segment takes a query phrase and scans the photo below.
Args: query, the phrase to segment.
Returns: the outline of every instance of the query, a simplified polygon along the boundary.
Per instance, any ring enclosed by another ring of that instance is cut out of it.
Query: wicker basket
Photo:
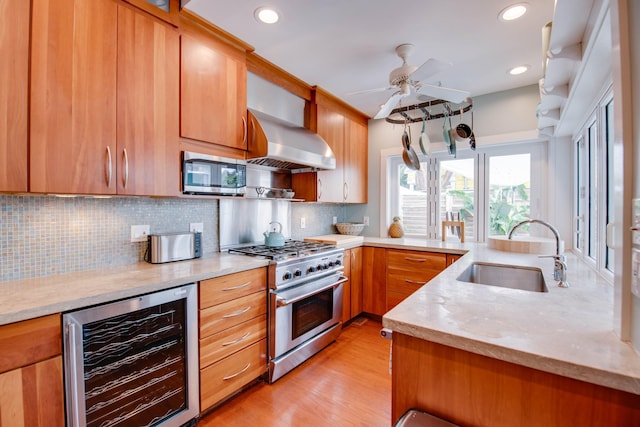
[[[337,223],[335,225],[337,229],[340,234],[351,235],[359,235],[363,231],[364,227],[364,223]]]

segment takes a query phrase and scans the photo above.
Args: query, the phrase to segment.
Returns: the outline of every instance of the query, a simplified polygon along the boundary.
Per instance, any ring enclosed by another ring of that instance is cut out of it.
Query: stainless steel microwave
[[[182,158],[182,190],[184,194],[226,195],[229,196],[243,196],[246,191],[246,161],[192,152],[184,151]]]

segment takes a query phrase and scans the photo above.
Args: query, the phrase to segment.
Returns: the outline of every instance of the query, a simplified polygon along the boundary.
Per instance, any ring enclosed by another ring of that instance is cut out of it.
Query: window
[[[381,205],[386,211],[383,215],[383,223],[388,226],[395,215],[402,219],[406,237],[441,238],[441,223],[446,220],[462,220],[465,224],[465,239],[469,241],[484,241],[487,235],[506,234],[518,222],[531,217],[543,218],[545,202],[540,198],[545,183],[543,178],[532,179],[530,171],[536,162],[544,162],[547,146],[541,142],[516,144],[506,144],[476,151],[459,150],[456,159],[444,152],[435,153],[429,157],[421,156],[421,169],[415,172],[406,167],[399,154],[386,156],[387,179],[386,200]],[[531,199],[537,200],[536,209],[532,209]],[[446,234],[457,234],[455,228]]]
[[[614,219],[613,154],[614,132],[613,128],[614,112],[612,94],[609,92],[604,96],[587,122],[574,139],[574,213],[575,217],[574,240],[576,252],[607,277],[612,278],[614,266],[614,252],[608,243],[609,225]]]

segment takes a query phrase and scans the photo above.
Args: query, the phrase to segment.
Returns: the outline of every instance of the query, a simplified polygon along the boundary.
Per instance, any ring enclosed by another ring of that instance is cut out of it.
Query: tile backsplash
[[[209,254],[218,251],[218,202],[214,199],[109,198],[0,195],[0,282],[46,276],[136,263],[142,261],[147,246],[146,242],[130,243],[130,229],[132,225],[150,225],[151,233],[171,231],[188,231],[190,222],[204,222],[203,243],[203,254]]]

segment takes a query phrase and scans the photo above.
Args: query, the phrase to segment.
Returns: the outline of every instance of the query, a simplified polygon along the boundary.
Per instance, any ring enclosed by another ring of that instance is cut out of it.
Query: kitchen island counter
[[[613,304],[613,287],[574,255],[567,254],[569,288],[558,288],[553,278],[553,260],[532,255],[496,251],[479,244],[442,243],[442,250],[470,250],[467,254],[383,316],[383,326],[399,333],[527,367],[640,395],[640,357],[629,343],[621,341],[614,331]],[[456,278],[475,261],[535,267],[542,269],[549,291],[542,293],[462,282]],[[398,248],[433,251],[438,243],[401,242],[397,239],[366,238],[364,245],[394,245]]]
[[[219,253],[192,260],[160,264],[152,264],[141,262],[133,265],[59,275],[40,278],[4,282],[0,284],[0,325],[11,323],[47,315],[104,303],[179,286],[189,283],[243,271],[268,266],[268,260],[240,255]]]

